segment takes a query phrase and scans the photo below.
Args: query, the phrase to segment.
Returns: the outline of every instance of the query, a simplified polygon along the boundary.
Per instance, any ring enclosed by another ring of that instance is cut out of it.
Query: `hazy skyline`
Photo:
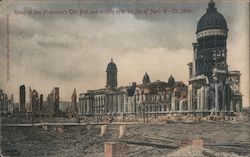
[[[149,74],[151,81],[161,80],[166,82],[172,73],[176,81],[182,81],[187,84],[188,78],[188,70],[187,63],[192,61],[193,53],[192,43],[196,41],[196,29],[197,23],[200,18],[206,11],[209,0],[201,1],[188,1],[130,2],[86,2],[82,1],[70,2],[63,1],[53,2],[34,2],[30,1],[18,2],[14,2],[10,1],[8,5],[1,14],[1,60],[0,58],[1,69],[0,88],[3,88],[9,94],[14,93],[15,102],[19,99],[19,86],[25,84],[27,92],[29,86],[46,96],[55,86],[60,87],[61,100],[65,101],[69,101],[74,88],[77,88],[77,94],[84,92],[91,89],[96,89],[105,87],[106,81],[106,67],[112,57],[118,68],[118,86],[125,86],[129,85],[133,82],[141,83],[145,71]],[[238,70],[242,72],[241,81],[241,90],[243,95],[243,102],[246,106],[249,101],[249,52],[248,48],[249,36],[249,19],[248,1],[242,0],[233,1],[215,1],[217,10],[225,17],[229,29],[227,42],[229,70]],[[154,15],[136,14],[127,14],[65,15],[16,15],[14,11],[27,10],[77,10],[86,8],[91,9],[129,9],[162,8],[172,9],[176,8],[185,9],[191,9],[192,13],[180,14],[158,14]],[[9,13],[10,81],[6,81],[6,13]]]

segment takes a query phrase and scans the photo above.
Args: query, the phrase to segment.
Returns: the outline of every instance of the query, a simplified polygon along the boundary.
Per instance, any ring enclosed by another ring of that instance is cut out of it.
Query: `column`
[[[219,107],[218,104],[218,83],[216,81],[215,86],[215,107],[217,112],[219,108],[217,107]]]
[[[208,94],[209,90],[207,86],[205,89],[205,100],[204,109],[207,110],[208,110]]]
[[[233,102],[234,101],[230,100],[230,112],[231,112],[235,111],[233,109]]]
[[[179,105],[179,111],[182,111],[183,101],[184,100],[180,100]]]
[[[197,92],[197,106],[196,110],[199,110],[200,108],[200,89],[198,89]]]
[[[192,85],[189,85],[188,88],[188,110],[191,111],[192,109]]]
[[[118,113],[122,112],[121,111],[121,107],[120,98],[120,94],[118,92],[117,97],[117,99],[118,103],[117,101],[118,105]]]
[[[86,102],[87,107],[87,111],[86,111],[88,115],[89,113],[89,99],[87,99]]]
[[[175,98],[174,94],[172,94],[171,103],[171,111],[176,111],[176,107],[175,104],[176,106],[175,102]]]
[[[203,86],[201,89],[201,97],[200,110],[203,111],[204,109],[204,98],[205,100],[204,92],[205,94],[204,90],[205,90]]]
[[[239,113],[240,111],[240,104],[239,100],[236,100],[236,110],[238,111],[235,111]]]
[[[123,95],[124,99],[124,113],[128,112],[127,111],[126,109],[127,103],[127,98],[126,93]]]

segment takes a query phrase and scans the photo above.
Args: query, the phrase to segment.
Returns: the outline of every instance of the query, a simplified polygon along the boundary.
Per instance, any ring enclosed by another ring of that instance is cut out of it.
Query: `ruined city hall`
[[[186,85],[181,81],[176,81],[172,75],[168,77],[167,81],[159,81],[151,82],[149,74],[145,73],[142,77],[142,82],[138,84],[133,81],[132,85],[118,87],[118,82],[117,78],[118,72],[118,67],[112,58],[106,70],[106,87],[95,90],[89,90],[85,93],[81,93],[79,96],[78,113],[81,116],[112,115],[118,115],[131,114],[140,116],[149,115],[178,113],[207,114],[217,113],[230,115],[241,111],[242,107],[242,95],[240,91],[240,71],[231,71],[228,69],[227,58],[227,37],[229,32],[225,18],[218,12],[214,2],[212,0],[208,3],[208,7],[205,14],[198,20],[196,35],[198,40],[193,44],[193,58],[192,62],[188,63],[189,77],[188,85]]]

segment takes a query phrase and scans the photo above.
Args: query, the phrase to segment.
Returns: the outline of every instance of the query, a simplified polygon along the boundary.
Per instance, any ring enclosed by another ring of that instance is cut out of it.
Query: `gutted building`
[[[8,96],[5,92],[4,94],[4,92],[1,88],[0,90],[0,111],[2,115],[3,113],[3,115],[9,112],[9,113],[13,113],[14,108],[13,95],[13,93],[9,99]]]
[[[122,87],[117,87],[117,67],[115,63],[111,60],[107,67],[107,84],[105,88],[94,90],[89,90],[85,93],[79,94],[79,104],[78,111],[79,115],[85,116],[102,115],[110,114],[115,115],[130,114],[142,116],[144,113],[150,114],[163,113],[178,112],[187,105],[187,87],[184,83],[180,82],[176,82],[172,75],[169,77],[168,82],[160,81],[150,82],[150,78],[147,73],[143,76],[142,83],[137,85],[135,82],[131,84],[133,85]]]
[[[230,71],[228,67],[227,60],[227,43],[228,31],[227,23],[223,15],[218,12],[215,6],[215,2],[212,0],[208,3],[208,8],[206,12],[200,19],[198,23],[196,32],[197,38],[197,42],[193,44],[193,48],[194,52],[193,57],[193,62],[188,63],[189,71],[189,78],[188,101],[188,110],[195,112],[205,112],[209,113],[214,112],[219,113],[217,112],[229,113],[240,112],[242,108],[242,96],[240,90],[240,77],[241,75],[239,71]]]

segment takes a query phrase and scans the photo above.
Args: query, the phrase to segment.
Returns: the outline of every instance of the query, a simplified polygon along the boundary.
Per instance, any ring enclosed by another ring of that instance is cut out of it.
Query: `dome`
[[[143,78],[143,84],[145,84],[150,83],[150,79],[147,73],[148,72],[146,72]]]
[[[209,9],[208,7],[207,11],[200,19],[197,26],[197,32],[204,31],[202,30],[213,28],[220,28],[228,30],[227,25],[225,18],[219,13],[215,7],[215,3],[211,0],[208,4]]]
[[[171,75],[168,80],[169,85],[170,84],[174,84],[175,82],[175,80],[172,75]]]
[[[109,63],[107,67],[107,71],[117,71],[117,68],[115,63],[114,63],[112,58],[111,57],[111,62]]]

